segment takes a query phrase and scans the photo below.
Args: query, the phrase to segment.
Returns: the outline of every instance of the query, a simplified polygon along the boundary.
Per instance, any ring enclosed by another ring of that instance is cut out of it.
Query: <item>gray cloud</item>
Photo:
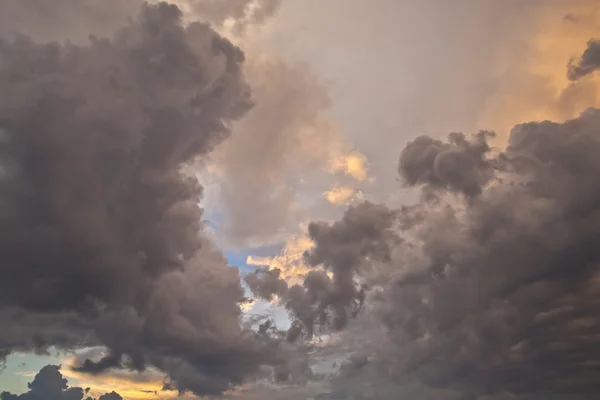
[[[288,288],[287,282],[280,277],[281,272],[278,268],[273,270],[257,271],[256,272],[245,276],[245,280],[252,292],[261,298],[269,301],[272,300],[274,295],[285,295]]]
[[[244,295],[237,269],[227,266],[226,259],[201,232],[202,211],[197,204],[203,189],[186,169],[229,135],[231,124],[251,107],[250,91],[242,72],[244,52],[201,22],[182,27],[180,10],[171,4],[143,5],[138,17],[107,39],[93,36],[87,44],[40,43],[27,37],[0,40],[0,87],[4,95],[0,101],[0,225],[0,317],[2,349],[42,351],[52,345],[67,349],[100,344],[110,350],[104,360],[83,362],[78,369],[97,374],[108,368],[124,368],[141,371],[150,365],[164,372],[177,389],[202,394],[217,394],[259,372],[261,364],[281,363],[276,347],[268,337],[258,337],[239,323]]]
[[[88,400],[94,400],[87,396],[89,389],[83,389],[79,387],[68,387],[68,380],[61,375],[60,370],[60,366],[52,365],[47,365],[38,372],[32,382],[28,384],[29,391],[19,395],[12,394],[8,392],[4,392],[0,393],[0,400],[44,400],[48,399],[57,400],[83,400],[84,396]],[[121,396],[113,391],[100,396],[98,400],[122,400]]]
[[[38,39],[63,41],[67,40],[83,44],[91,33],[103,37],[109,35],[135,17],[144,0],[108,0],[100,2],[92,0],[55,0],[51,4],[41,0],[3,0],[0,6],[0,36],[11,36],[17,34],[23,34]],[[174,2],[186,7],[193,17],[210,23],[220,30],[229,19],[233,25],[232,30],[235,35],[242,35],[249,27],[262,25],[276,15],[283,0],[180,0]],[[159,0],[150,0],[150,3],[159,3]]]
[[[600,253],[595,239],[600,233],[598,221],[600,164],[595,155],[600,149],[597,133],[600,128],[600,110],[590,109],[579,117],[564,123],[534,122],[518,125],[512,130],[508,147],[494,158],[494,183],[482,187],[476,201],[466,200],[450,203],[426,200],[417,206],[421,218],[414,218],[412,207],[390,212],[382,206],[376,215],[382,220],[366,229],[351,212],[340,221],[319,229],[328,234],[311,234],[316,243],[314,263],[350,267],[348,282],[366,282],[374,289],[367,295],[365,318],[370,317],[361,334],[378,342],[358,347],[369,360],[358,375],[377,374],[396,384],[407,384],[413,378],[429,387],[450,390],[461,397],[476,398],[485,394],[540,396],[554,395],[589,396],[598,392],[597,374],[600,322],[595,312],[600,292]],[[389,233],[403,214],[409,214],[411,223]],[[374,242],[360,248],[352,238],[368,237]],[[452,144],[425,139],[439,149]],[[373,333],[382,329],[387,332],[385,341]],[[437,190],[455,191],[456,187],[445,185]],[[458,163],[456,174],[463,176],[463,164]],[[387,246],[390,259],[379,256]],[[389,240],[395,233],[403,240]],[[354,384],[362,381],[355,376]]]
[[[571,62],[568,67],[568,79],[575,81],[600,69],[600,40],[593,39],[588,41],[587,47],[579,59]]]
[[[424,136],[419,137],[407,144],[401,154],[398,171],[407,185],[425,185],[427,189],[433,190],[438,189],[446,189],[464,194],[470,198],[481,193],[482,189],[493,177],[493,168],[487,156],[491,149],[487,142],[488,138],[494,138],[494,133],[483,131],[475,135],[469,141],[463,134],[455,133],[449,135],[447,143]]]
[[[345,327],[349,319],[357,314],[364,302],[366,287],[354,280],[358,269],[366,262],[388,261],[390,256],[390,245],[399,239],[392,231],[394,212],[389,210],[384,206],[366,202],[349,208],[345,213],[343,219],[330,225],[323,222],[311,223],[308,228],[309,237],[317,244],[304,255],[306,262],[313,267],[322,266],[324,269],[315,269],[307,272],[302,285],[296,284],[290,287],[280,278],[278,271],[259,271],[244,278],[256,296],[269,300],[276,294],[295,319],[287,333],[288,340],[295,341],[303,332],[305,337],[312,338],[316,328],[324,328],[323,333],[332,328],[335,332]]]

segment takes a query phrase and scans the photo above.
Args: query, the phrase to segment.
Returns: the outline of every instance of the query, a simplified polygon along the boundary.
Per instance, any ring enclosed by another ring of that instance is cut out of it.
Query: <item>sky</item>
[[[0,400],[61,399],[299,399],[587,400],[599,393],[600,321],[595,310],[600,300],[600,178],[600,5],[595,0],[172,0],[168,2],[133,0],[0,0],[0,343]]]

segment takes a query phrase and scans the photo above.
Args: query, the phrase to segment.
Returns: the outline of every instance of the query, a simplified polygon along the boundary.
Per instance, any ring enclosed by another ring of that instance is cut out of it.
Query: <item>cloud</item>
[[[347,139],[368,158],[368,177],[362,189],[367,199],[388,204],[406,202],[406,191],[391,191],[397,184],[397,173],[392,166],[397,163],[398,150],[419,133],[441,140],[449,132],[474,132],[485,129],[498,133],[494,145],[505,145],[511,127],[522,121],[551,119],[558,122],[575,117],[589,106],[599,106],[597,77],[576,82],[577,87],[564,92],[574,84],[567,79],[565,68],[570,58],[583,52],[589,37],[599,37],[600,9],[596,0],[555,0],[529,1],[461,0],[454,4],[443,0],[413,1],[386,1],[373,5],[359,0],[285,2],[271,28],[276,33],[269,38],[268,46],[293,59],[309,60],[313,69],[327,83],[341,129]],[[356,30],[356,20],[370,29]],[[311,219],[326,219],[330,216],[320,215]]]
[[[245,298],[238,273],[202,233],[202,211],[197,204],[203,189],[186,170],[230,135],[231,125],[251,107],[250,89],[242,72],[244,53],[203,22],[182,26],[182,12],[172,4],[143,4],[136,18],[108,38],[93,37],[86,43],[44,43],[26,36],[0,40],[0,88],[5,95],[0,101],[1,236],[0,255],[0,317],[2,349],[42,351],[51,345],[66,349],[103,344],[109,350],[103,359],[81,363],[79,370],[98,375],[108,368],[124,368],[139,371],[152,367],[163,372],[177,389],[202,394],[217,394],[259,372],[261,365],[281,362],[276,347],[267,337],[259,338],[240,323],[240,304]]]
[[[87,41],[90,34],[95,34],[101,36],[111,35],[114,31],[127,23],[128,18],[134,18],[143,2],[142,0],[110,0],[100,3],[93,0],[56,0],[51,4],[34,0],[5,0],[0,6],[0,36],[7,37],[22,34],[45,41],[63,41],[68,40],[79,43]]]
[[[483,131],[475,135],[469,141],[463,134],[457,133],[450,134],[447,143],[423,135],[408,143],[401,154],[398,168],[400,175],[408,185],[423,184],[428,190],[443,189],[461,193],[469,197],[475,196],[481,193],[482,187],[493,178],[493,169],[491,163],[486,157],[491,150],[487,140],[496,136],[492,133]]]
[[[281,277],[290,283],[297,283],[301,282],[304,276],[310,269],[304,261],[304,253],[311,248],[314,244],[310,238],[306,235],[300,235],[288,239],[282,249],[279,255],[271,257],[260,257],[251,255],[247,257],[246,264],[258,267],[265,267],[271,270],[279,270]]]
[[[584,16],[592,1],[512,3],[466,1],[451,5],[437,1],[362,9],[354,1],[315,3],[331,33],[320,37],[337,49],[366,39],[350,17],[351,37],[329,16],[338,15],[341,4],[373,29],[378,43],[360,57],[369,63],[368,73],[343,82],[369,86],[358,98],[373,107],[352,107],[361,134],[370,129],[359,153],[342,134],[328,92],[313,71],[274,57],[248,56],[216,31],[239,35],[279,13],[281,0],[179,1],[184,8],[212,25],[190,24],[176,7],[122,2],[59,1],[50,11],[38,1],[8,1],[0,5],[0,85],[5,96],[0,100],[0,217],[5,229],[0,230],[0,326],[0,361],[14,349],[41,352],[51,345],[66,349],[104,344],[107,353],[81,356],[66,374],[111,383],[133,371],[153,371],[168,376],[165,386],[204,395],[239,394],[243,383],[273,371],[275,380],[297,383],[320,378],[308,368],[313,356],[345,355],[332,391],[318,398],[366,397],[395,398],[400,387],[409,398],[460,398],[508,392],[536,395],[545,391],[594,394],[596,321],[592,311],[597,293],[595,222],[598,111],[592,110],[567,123],[535,122],[514,127],[508,149],[495,154],[487,131],[471,136],[453,134],[446,140],[423,135],[405,146],[396,170],[405,184],[426,193],[418,204],[397,209],[372,202],[353,204],[339,220],[310,223],[307,237],[296,242],[288,237],[308,218],[316,220],[367,187],[391,194],[390,181],[373,177],[382,165],[394,174],[393,166],[378,155],[396,151],[400,142],[380,129],[388,105],[405,123],[401,131],[434,131],[486,122],[500,130],[523,118],[569,117],[596,100],[592,79],[569,82],[564,72],[567,56],[593,23]],[[207,163],[219,182],[217,201],[228,222],[220,234],[236,246],[288,239],[281,256],[249,259],[247,263],[266,266],[245,279],[256,296],[284,304],[295,321],[286,333],[265,321],[255,333],[240,321],[245,297],[238,273],[203,232],[203,214],[197,203],[203,189],[188,170]],[[333,331],[344,341],[318,351],[309,345],[294,359],[301,340]],[[307,396],[308,392],[272,388],[245,393],[248,397]],[[361,66],[352,45],[348,57],[324,56],[338,74],[346,71],[334,62]],[[385,103],[385,89],[400,87],[408,96]],[[406,71],[386,57],[400,47]],[[375,28],[393,25],[406,29],[382,36]],[[578,68],[589,59],[584,50]],[[472,35],[485,28],[489,35]]]
[[[579,60],[570,63],[568,73],[569,79],[574,81],[592,73],[600,68],[600,40],[588,40],[587,47],[581,56]]]
[[[305,337],[311,339],[318,328],[339,330],[345,327],[349,319],[357,314],[365,300],[365,286],[357,283],[353,279],[357,270],[366,259],[367,254],[373,261],[389,259],[389,247],[384,239],[391,235],[392,212],[385,207],[366,202],[349,208],[344,215],[343,219],[330,225],[324,222],[311,223],[308,228],[308,233],[315,246],[304,253],[305,262],[311,267],[305,275],[302,283],[290,285],[280,278],[280,270],[258,271],[245,278],[254,294],[267,300],[277,295],[295,321],[286,333],[289,340],[294,342],[303,333]]]
[[[364,180],[366,176],[364,158],[359,152],[351,152],[332,116],[330,100],[325,87],[321,84],[311,71],[301,65],[284,62],[270,57],[249,57],[245,70],[252,89],[255,105],[246,116],[234,125],[232,137],[221,145],[211,157],[217,192],[213,207],[227,217],[221,232],[229,244],[237,247],[246,246],[256,247],[267,243],[280,242],[298,233],[298,226],[316,210],[325,208],[329,205],[319,194],[333,183],[344,180],[336,175],[347,175],[352,179]]]
[[[260,298],[271,301],[275,295],[285,295],[288,288],[287,282],[280,278],[281,272],[278,268],[271,270],[267,270],[250,274],[245,277],[245,280],[252,292]]]
[[[336,186],[326,192],[325,191],[325,196],[328,201],[333,204],[339,205],[346,204],[356,193],[354,189],[349,187],[340,186]]]
[[[67,41],[85,43],[89,35],[93,34],[106,37],[135,17],[144,0],[107,0],[100,3],[93,0],[54,0],[51,6],[37,0],[7,0],[2,2],[0,21],[0,36],[9,36],[17,34],[25,34],[34,38],[49,41]],[[241,37],[250,27],[259,27],[275,16],[281,6],[282,0],[175,0],[171,3],[177,4],[186,14],[185,19],[207,21],[216,29],[229,32]],[[159,0],[152,0],[148,3],[159,3]]]
[[[364,305],[366,311],[357,318],[369,321],[358,334],[364,343],[358,348],[369,361],[362,369],[376,373],[391,385],[407,385],[412,378],[429,388],[449,390],[448,396],[476,396],[507,393],[532,396],[559,395],[592,395],[597,392],[596,370],[600,357],[597,351],[600,326],[595,310],[600,289],[600,254],[594,240],[600,232],[598,220],[600,164],[595,156],[599,149],[600,109],[589,109],[577,118],[563,123],[531,122],[514,126],[506,149],[493,156],[494,162],[486,167],[486,177],[493,173],[494,183],[479,187],[477,199],[423,199],[421,203],[396,210],[368,203],[350,208],[341,220],[331,224],[314,224],[309,231],[316,247],[307,255],[311,265],[322,265],[334,272],[333,285],[344,282],[336,291],[362,283],[371,288]],[[480,169],[479,163],[448,163],[450,176],[471,176]],[[428,180],[437,190],[452,192],[461,187]],[[453,136],[449,142],[437,142],[424,138],[437,149],[452,148]],[[367,381],[357,379],[363,372],[351,379],[358,385]],[[483,149],[488,138],[479,136]],[[419,185],[419,179],[408,181]]]
[[[17,395],[6,392],[0,393],[0,399],[5,400],[40,400],[44,399],[61,400],[83,400],[84,396],[88,400],[93,400],[87,396],[89,388],[83,389],[79,387],[68,387],[68,380],[64,378],[60,372],[60,366],[52,365],[47,365],[40,370],[35,376],[32,382],[28,384],[29,391],[23,394]],[[124,400],[120,395],[113,391],[102,395],[97,400]]]

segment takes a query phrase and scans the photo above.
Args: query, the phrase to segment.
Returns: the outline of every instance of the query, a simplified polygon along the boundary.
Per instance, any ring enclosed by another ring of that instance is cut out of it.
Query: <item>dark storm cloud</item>
[[[239,117],[248,106],[248,93],[240,71],[243,53],[203,25],[195,24],[184,30],[179,24],[180,12],[176,7],[163,4],[159,6],[145,6],[137,23],[119,32],[114,41],[95,39],[87,46],[37,44],[25,38],[0,42],[1,55],[0,86],[6,95],[0,102],[0,125],[2,129],[1,164],[4,173],[0,184],[3,200],[1,211],[2,230],[3,288],[0,301],[42,310],[70,309],[90,298],[111,302],[130,302],[138,294],[126,289],[140,287],[148,279],[179,269],[193,256],[199,244],[197,235],[201,213],[196,203],[202,189],[181,170],[186,163],[206,152],[227,134],[226,121]]]
[[[41,43],[26,37],[0,40],[0,198],[0,341],[2,349],[43,351],[51,345],[66,349],[103,344],[110,350],[104,359],[84,362],[78,368],[96,374],[110,367],[143,370],[150,365],[164,372],[176,389],[202,394],[216,394],[258,372],[261,364],[281,361],[268,337],[259,337],[240,325],[240,304],[244,297],[237,269],[227,266],[226,259],[201,232],[202,211],[197,204],[202,191],[189,166],[229,135],[231,122],[241,117],[251,106],[249,91],[242,72],[244,53],[205,24],[195,23],[183,27],[179,8],[164,3],[142,6],[138,16],[109,38],[92,37],[86,44]]]
[[[290,289],[290,300],[286,305],[303,324],[310,336],[313,332],[314,325],[327,325],[338,331],[347,324],[349,318],[355,315],[362,306],[365,298],[365,287],[353,279],[357,269],[367,260],[372,262],[389,260],[389,246],[396,238],[391,231],[394,213],[383,206],[366,202],[349,208],[345,213],[343,219],[330,225],[322,222],[310,223],[308,229],[309,237],[315,242],[315,246],[305,254],[306,262],[313,267],[322,266],[325,271],[315,270],[307,273],[302,290],[297,284]],[[332,273],[330,277],[326,272]]]
[[[60,366],[52,365],[47,365],[40,370],[35,377],[32,382],[28,384],[29,391],[23,394],[17,395],[6,392],[0,393],[0,400],[83,400],[84,396],[88,400],[94,400],[86,395],[89,389],[84,389],[77,387],[68,387],[68,380],[64,378],[60,372]],[[121,396],[113,391],[100,396],[98,400],[122,400]]]
[[[436,155],[447,149],[457,148],[453,138],[449,144],[428,138],[418,139],[425,146],[408,145],[409,152],[423,157],[415,157],[418,175],[437,190],[456,191],[473,186],[479,193],[476,200],[467,198],[449,205],[435,200],[393,212],[380,205],[377,215],[381,220],[367,229],[348,213],[341,221],[312,230],[311,236],[316,243],[313,261],[349,271],[348,282],[364,282],[374,287],[365,304],[371,323],[364,326],[365,339],[384,327],[387,338],[358,348],[369,360],[358,372],[386,377],[399,383],[413,377],[430,387],[452,389],[472,398],[486,394],[510,393],[544,397],[549,394],[592,395],[600,390],[597,378],[600,364],[600,320],[596,311],[600,303],[600,163],[600,110],[590,109],[579,117],[564,123],[534,122],[518,125],[512,130],[508,146],[485,167],[485,179],[470,179],[479,168],[476,162],[447,164],[448,174],[461,179],[444,181],[431,175]],[[389,241],[389,229],[406,214],[411,222],[395,232],[403,239]],[[367,237],[373,242],[361,248],[353,238]],[[479,137],[478,148],[488,149],[485,135]],[[380,256],[385,247],[390,246],[389,262]],[[379,262],[365,262],[376,254]],[[380,326],[373,326],[373,315],[380,321]],[[482,160],[479,156],[467,159]]]
[[[244,278],[249,287],[254,294],[263,299],[270,301],[272,300],[274,295],[285,295],[288,288],[287,283],[280,276],[281,272],[278,268],[273,270],[259,271],[248,275]]]
[[[365,287],[354,280],[357,270],[367,259],[372,262],[389,260],[389,245],[398,239],[391,231],[394,212],[389,210],[384,206],[367,203],[351,207],[344,213],[344,219],[331,225],[321,222],[311,223],[308,228],[310,237],[317,245],[304,255],[306,262],[313,267],[322,266],[323,268],[310,271],[305,277],[302,285],[296,284],[290,287],[280,278],[278,271],[260,271],[245,278],[250,288],[256,296],[269,300],[276,294],[295,319],[287,333],[288,341],[295,341],[304,333],[305,337],[311,338],[317,327],[338,330],[343,328],[362,306],[365,298]]]
[[[573,81],[577,80],[600,69],[600,40],[596,39],[588,40],[587,47],[579,59],[571,62],[568,67],[568,78]]]
[[[483,188],[493,177],[492,165],[487,157],[491,149],[486,140],[495,135],[490,132],[482,131],[468,139],[461,133],[453,133],[448,136],[448,143],[425,136],[418,137],[407,145],[401,154],[398,170],[404,181],[409,185],[424,185],[427,190],[445,189],[463,194],[469,197],[477,196]]]

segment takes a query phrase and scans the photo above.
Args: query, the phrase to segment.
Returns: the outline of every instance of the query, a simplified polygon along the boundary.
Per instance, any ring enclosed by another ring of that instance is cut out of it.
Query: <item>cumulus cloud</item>
[[[277,14],[281,0],[177,1],[209,24],[186,24],[178,7],[112,0],[108,3],[60,0],[52,9],[32,0],[6,1],[0,5],[0,151],[0,327],[0,362],[14,350],[43,352],[50,346],[67,349],[93,345],[107,346],[107,354],[78,357],[71,373],[106,374],[107,370],[159,371],[168,376],[163,387],[205,395],[244,392],[238,385],[269,370],[277,381],[299,383],[318,378],[309,367],[309,356],[289,357],[300,339],[335,330],[344,358],[333,386],[345,386],[316,398],[396,398],[400,387],[409,398],[469,398],[550,392],[596,394],[598,320],[594,314],[598,296],[597,205],[599,111],[593,109],[566,123],[534,122],[514,127],[507,150],[494,153],[487,130],[471,136],[455,133],[444,140],[422,135],[403,148],[397,170],[406,186],[422,188],[421,203],[396,209],[371,202],[352,205],[338,222],[311,222],[306,240],[288,245],[280,257],[248,259],[248,264],[267,265],[244,279],[256,296],[286,306],[293,320],[288,332],[280,332],[267,320],[254,333],[240,322],[245,298],[238,273],[202,232],[202,210],[196,205],[203,189],[188,171],[200,161],[211,165],[221,182],[219,201],[228,218],[223,234],[236,245],[267,241],[304,219],[312,203],[299,212],[300,191],[329,206],[345,204],[370,181],[372,166],[360,152],[351,152],[330,115],[330,97],[311,72],[269,58],[249,57],[213,29],[239,34]],[[414,13],[407,5],[395,14],[382,7],[376,17],[405,15],[407,33],[423,21],[412,16],[447,10],[418,33],[454,39],[439,42],[438,51],[411,52],[414,70],[432,77],[427,83],[407,73],[409,101],[399,102],[402,116],[420,128],[472,123],[487,108],[504,123],[512,125],[521,113],[561,101],[578,111],[583,79],[564,93],[562,84],[547,84],[554,75],[528,71],[544,43],[529,43],[510,57],[471,32],[492,25],[492,37],[531,38],[542,24],[537,1],[513,8],[465,0],[462,7],[434,1]],[[569,78],[576,80],[594,71],[595,41],[590,41],[582,56],[570,66]],[[247,397],[308,396],[269,388],[247,393]],[[83,398],[60,380],[58,398]],[[392,143],[376,128],[368,146]],[[378,91],[377,80],[352,78]],[[428,120],[435,113],[453,115],[442,122]],[[390,74],[382,74],[385,87],[392,87]],[[504,114],[492,106],[509,103]],[[523,96],[513,96],[524,81]],[[451,96],[460,111],[447,106]],[[369,103],[384,96],[363,96]],[[474,63],[470,51],[483,54]],[[435,92],[435,100],[417,95]],[[388,181],[377,187],[390,193]],[[527,53],[527,62],[514,62]]]
[[[61,400],[94,400],[88,396],[89,388],[83,389],[79,387],[69,387],[67,379],[63,377],[60,371],[60,366],[52,365],[47,365],[38,372],[31,383],[28,384],[29,391],[25,393],[18,395],[7,392],[0,393],[0,399],[5,400],[40,400],[44,399]],[[98,400],[124,400],[119,394],[113,391],[113,392],[101,395]]]
[[[349,319],[357,314],[365,301],[365,286],[354,281],[357,269],[366,261],[385,261],[390,257],[388,240],[392,242],[397,238],[391,231],[393,220],[391,216],[394,212],[389,210],[384,206],[366,202],[349,208],[344,215],[343,219],[330,225],[323,222],[311,223],[308,228],[308,233],[315,246],[304,253],[305,262],[312,268],[308,270],[301,284],[288,285],[281,277],[278,270],[259,271],[245,278],[255,295],[270,300],[273,295],[277,295],[293,317],[294,322],[288,331],[288,339],[294,341],[303,333],[305,337],[312,338],[317,328],[332,329],[336,331],[345,327]]]
[[[126,368],[141,371],[150,366],[166,373],[175,388],[200,394],[218,394],[259,371],[261,364],[274,362],[275,350],[266,338],[259,339],[240,324],[240,303],[244,297],[238,273],[202,234],[202,211],[197,204],[203,189],[185,170],[229,135],[232,123],[251,107],[250,90],[242,74],[243,52],[203,22],[182,26],[182,13],[174,4],[142,4],[138,16],[108,38],[93,37],[86,43],[44,43],[22,36],[0,40],[0,87],[5,95],[0,99],[1,239],[0,341],[4,350],[41,350],[53,345],[63,348],[100,344],[110,349],[102,360],[82,362],[78,370],[94,374],[109,368]]]
[[[124,24],[135,17],[144,0],[108,0],[100,2],[92,0],[58,0],[48,3],[37,0],[4,0],[0,6],[2,13],[0,17],[0,35],[5,36],[24,34],[38,39],[63,41],[67,40],[84,44],[90,34],[102,36],[110,35]],[[174,0],[173,2],[186,11],[186,18],[198,19],[209,23],[218,30],[227,30],[238,36],[243,35],[250,27],[259,27],[276,15],[283,0]],[[159,3],[159,0],[150,0],[149,3]]]
[[[592,73],[595,71],[600,69],[600,40],[596,39],[588,40],[587,47],[579,59],[569,64],[568,75],[569,79],[574,81]]]
[[[252,292],[261,298],[266,300],[271,301],[275,295],[284,295],[288,289],[286,281],[280,278],[281,272],[278,268],[271,270],[257,271],[254,273],[250,274],[245,277],[245,280]]]
[[[486,168],[486,182],[492,174],[496,179],[487,186],[477,185],[478,199],[447,202],[424,198],[420,204],[397,210],[371,204],[349,209],[343,219],[332,224],[315,224],[309,231],[316,247],[308,256],[312,266],[321,264],[339,274],[348,289],[362,281],[373,289],[367,295],[365,317],[370,321],[359,334],[366,340],[372,334],[375,342],[359,347],[364,353],[345,367],[347,371],[364,370],[371,374],[376,373],[397,385],[415,379],[428,387],[449,390],[457,395],[476,398],[485,394],[544,395],[592,395],[598,391],[596,376],[600,356],[597,351],[600,325],[595,311],[600,291],[600,255],[595,239],[600,232],[598,221],[600,164],[595,156],[600,150],[600,109],[589,109],[575,119],[560,123],[546,121],[526,123],[514,126],[506,149],[494,156],[494,163]],[[478,176],[479,162],[449,163],[450,176],[467,177]],[[436,178],[427,180],[439,190],[451,192],[463,187],[440,182]],[[452,136],[449,143],[423,138],[436,151],[454,146]],[[433,165],[431,157],[420,157],[428,169]],[[486,136],[480,136],[481,146],[486,147]],[[387,332],[382,340],[377,331]]]
[[[494,133],[482,131],[469,140],[463,134],[457,133],[450,134],[447,143],[424,136],[418,137],[407,145],[402,152],[398,168],[401,176],[408,185],[423,184],[428,190],[447,189],[451,191],[462,193],[470,198],[481,193],[482,189],[493,177],[493,170],[490,162],[486,157],[491,150],[487,140],[494,137]]]

